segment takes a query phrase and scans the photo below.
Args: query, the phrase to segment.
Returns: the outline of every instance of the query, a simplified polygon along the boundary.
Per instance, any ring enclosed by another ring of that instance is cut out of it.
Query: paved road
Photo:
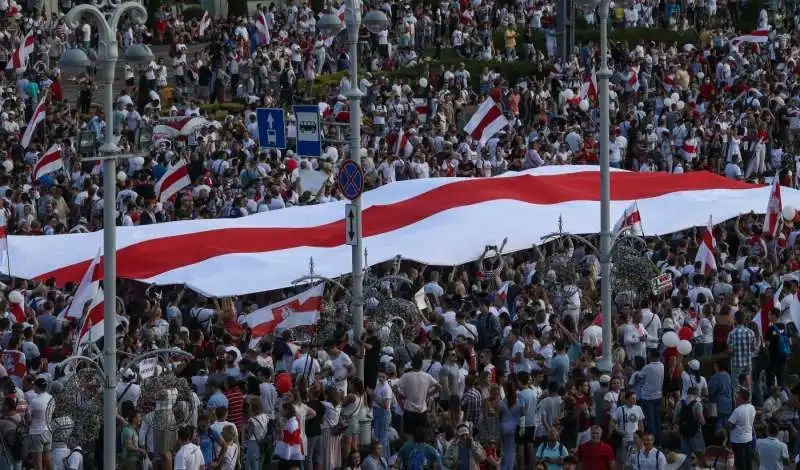
[[[64,78],[63,88],[66,99],[73,103],[77,101],[79,90],[78,84],[74,82],[70,79],[74,76],[68,73]],[[125,62],[122,53],[119,61],[118,59],[113,92],[113,96],[117,97],[121,89],[125,87],[124,78],[124,68]],[[157,58],[164,58],[167,62],[168,66],[172,66],[169,60],[169,45],[156,45],[150,47]],[[187,57],[191,58],[195,53],[201,51],[205,46],[205,44],[197,44],[188,46],[187,51]],[[93,97],[95,102],[100,99],[99,89]]]

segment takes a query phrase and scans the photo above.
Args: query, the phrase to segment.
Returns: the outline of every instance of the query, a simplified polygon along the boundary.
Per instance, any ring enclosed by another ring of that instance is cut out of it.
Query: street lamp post
[[[609,106],[609,83],[610,73],[607,60],[608,50],[608,38],[607,27],[609,8],[609,0],[600,0],[598,12],[600,26],[600,34],[601,60],[600,69],[597,73],[599,92],[600,124],[599,129],[600,192],[601,231],[600,236],[601,286],[601,306],[603,317],[602,331],[603,335],[603,352],[602,359],[598,364],[598,368],[604,372],[611,372],[613,364],[611,354],[612,339],[611,276],[611,236],[610,213],[610,169],[609,136],[610,121]]]
[[[358,81],[358,54],[359,30],[362,23],[361,2],[357,0],[346,0],[345,22],[348,36],[347,40],[350,58],[350,91],[345,95],[349,101],[350,123],[349,147],[350,159],[362,166],[361,151],[361,93]],[[353,335],[355,341],[360,341],[363,330],[363,294],[364,284],[362,222],[361,195],[351,201],[354,217],[354,244],[352,248],[352,271],[351,304],[350,309],[353,321]],[[389,24],[388,16],[378,10],[372,10],[364,18],[363,24],[371,33],[377,33],[387,28]],[[342,23],[336,15],[325,14],[316,25],[322,33],[331,36],[338,34]],[[356,367],[359,378],[364,379],[364,358],[356,358]]]
[[[116,391],[117,380],[116,321],[116,226],[115,218],[116,188],[116,159],[122,157],[115,141],[113,113],[114,109],[113,86],[119,53],[117,38],[118,25],[124,14],[129,13],[134,21],[144,25],[148,13],[140,3],[133,1],[122,2],[110,0],[91,4],[81,4],[71,9],[66,16],[68,26],[74,30],[80,27],[82,17],[93,16],[99,28],[100,87],[102,94],[106,128],[105,141],[99,150],[98,158],[103,160],[103,261],[104,315],[103,368],[104,372],[103,405],[103,470],[114,470],[116,466],[116,418],[117,414]],[[65,52],[60,64],[65,67],[75,66],[82,67],[88,60],[82,50],[73,49]],[[132,46],[129,57],[133,61],[146,60],[151,54],[146,46]],[[106,15],[100,7],[112,7]]]

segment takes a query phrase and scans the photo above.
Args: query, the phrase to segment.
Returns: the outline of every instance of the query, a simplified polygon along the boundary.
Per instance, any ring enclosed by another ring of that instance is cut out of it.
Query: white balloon
[[[17,290],[13,290],[15,291],[11,291],[8,295],[8,298],[11,303],[18,304],[24,302],[24,298],[22,294]]]
[[[678,111],[682,111],[685,107],[685,102],[683,101],[678,101],[676,106],[677,106]]]
[[[674,93],[672,93],[670,97],[673,102],[676,102],[680,100],[680,95],[676,92]]]
[[[566,100],[570,100],[574,98],[574,93],[572,89],[565,89],[563,93],[564,97]]]
[[[684,356],[690,354],[692,351],[692,344],[690,341],[686,340],[682,340],[678,343],[677,348],[679,353]]]
[[[794,219],[796,214],[796,210],[791,206],[785,206],[783,209],[783,215],[784,219],[788,220],[792,220]]]
[[[126,173],[123,171],[119,171],[117,174],[117,180],[122,183],[123,183],[126,181],[127,177]]]
[[[698,80],[703,80],[705,76],[703,72],[698,72],[696,75]]]
[[[667,108],[671,108],[671,107],[673,103],[671,99],[669,98],[665,98],[663,101],[664,107]]]
[[[419,82],[419,86],[422,88],[427,88],[428,84],[428,80],[427,79],[423,77],[424,78],[420,78]]]
[[[579,107],[581,111],[585,112],[589,110],[590,104],[589,102],[586,98],[579,103]]]
[[[2,163],[4,170],[5,168],[6,173],[9,173],[13,171],[13,161],[9,160],[4,160]]]
[[[663,334],[662,339],[662,343],[667,347],[673,347],[677,346],[680,341],[679,336],[673,331],[668,331]]]

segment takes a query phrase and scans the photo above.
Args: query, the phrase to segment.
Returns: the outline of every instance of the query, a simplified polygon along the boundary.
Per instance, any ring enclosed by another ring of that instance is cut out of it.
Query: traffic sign
[[[345,204],[345,241],[347,245],[355,246],[358,235],[359,229],[358,225],[359,221],[356,218],[354,209],[352,204]]]
[[[286,131],[284,110],[275,108],[260,108],[256,110],[257,117],[259,146],[263,148],[271,148],[286,149]]]
[[[339,188],[345,197],[350,200],[353,200],[357,198],[362,194],[364,185],[364,175],[362,169],[355,161],[348,159],[343,162],[337,174],[337,181]]]
[[[322,153],[322,146],[321,131],[319,109],[317,105],[296,105],[293,108],[297,126],[297,153],[299,156],[314,157],[321,157]]]

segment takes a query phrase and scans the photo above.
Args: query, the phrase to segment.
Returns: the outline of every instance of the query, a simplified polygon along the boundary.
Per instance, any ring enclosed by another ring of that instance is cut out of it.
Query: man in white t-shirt
[[[734,452],[735,461],[748,462],[753,462],[754,454],[751,444],[754,438],[753,430],[753,426],[756,414],[756,410],[750,402],[750,391],[743,389],[739,389],[736,393],[735,399],[737,406],[731,414],[726,425],[729,432],[731,446]]]
[[[346,395],[348,386],[347,381],[348,377],[355,375],[355,368],[353,363],[349,356],[338,348],[336,345],[331,345],[326,349],[330,359],[332,379],[335,387],[342,393],[342,396]]]
[[[636,394],[632,390],[625,393],[625,405],[617,407],[612,414],[612,426],[615,431],[623,436],[623,448],[626,448],[625,444],[632,444],[635,440],[635,434],[639,431],[644,432],[644,423],[645,417],[641,407],[636,404]]]
[[[37,378],[34,383],[34,391],[37,395],[33,400],[29,401],[29,406],[30,422],[28,434],[28,450],[34,457],[34,462],[38,459],[45,461],[51,461],[51,456],[52,436],[50,426],[54,409],[54,401],[53,396],[47,393],[47,380],[43,378]]]
[[[418,429],[427,427],[427,399],[434,393],[438,391],[441,387],[437,380],[429,374],[421,370],[423,363],[422,355],[417,354],[411,361],[412,370],[403,374],[397,384],[397,390],[403,398],[403,432],[407,434],[411,434]]]
[[[194,426],[189,425],[180,427],[178,431],[178,436],[181,446],[174,459],[174,470],[202,470],[204,467],[204,458],[200,447],[194,443],[196,435]]]
[[[523,372],[531,372],[531,367],[530,362],[526,355],[526,345],[519,336],[519,332],[515,329],[512,329],[509,335],[509,339],[512,343],[512,347],[511,370],[516,374]]]

